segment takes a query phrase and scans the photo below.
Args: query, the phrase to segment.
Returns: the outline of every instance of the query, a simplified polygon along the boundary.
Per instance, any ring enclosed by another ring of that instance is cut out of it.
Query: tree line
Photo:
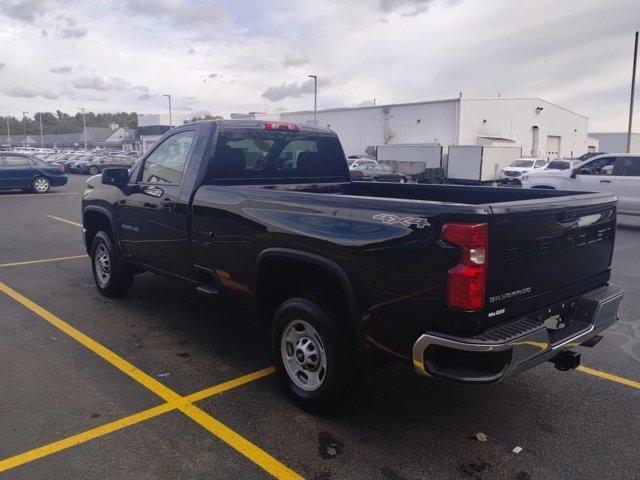
[[[31,135],[40,134],[40,114],[42,117],[42,125],[44,134],[78,133],[83,131],[83,120],[81,111],[72,115],[58,110],[54,113],[50,112],[38,112],[23,119],[12,116],[0,116],[0,135],[7,135],[7,117],[9,120],[9,127],[11,135],[17,137],[24,134],[26,125],[26,132]],[[134,112],[103,113],[85,112],[86,127],[108,127],[110,124],[115,123],[124,128],[137,128],[137,114]]]

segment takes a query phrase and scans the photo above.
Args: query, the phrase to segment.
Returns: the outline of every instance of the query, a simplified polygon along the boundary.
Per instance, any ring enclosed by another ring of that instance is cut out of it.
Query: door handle
[[[611,183],[611,181],[609,180],[600,180],[600,183]]]

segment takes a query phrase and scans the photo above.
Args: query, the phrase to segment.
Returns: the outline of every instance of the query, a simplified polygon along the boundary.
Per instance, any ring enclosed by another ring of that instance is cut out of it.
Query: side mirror
[[[127,168],[117,167],[112,168],[107,168],[103,170],[101,178],[101,182],[102,184],[115,186],[122,189],[128,185],[129,181],[129,171]]]
[[[577,169],[574,169],[571,171],[570,178],[575,179],[577,175]]]

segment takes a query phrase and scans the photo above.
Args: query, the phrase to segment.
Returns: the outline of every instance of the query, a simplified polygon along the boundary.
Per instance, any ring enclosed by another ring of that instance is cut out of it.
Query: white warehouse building
[[[495,99],[456,99],[352,108],[338,108],[317,111],[318,126],[327,126],[338,134],[347,155],[362,155],[368,146],[403,144],[484,145],[515,146],[521,147],[524,156],[551,158],[578,156],[589,151],[597,151],[598,141],[588,137],[588,118],[539,98]],[[300,111],[275,114],[263,114],[233,115],[234,118],[245,117],[268,119],[307,124],[313,124],[314,111]]]

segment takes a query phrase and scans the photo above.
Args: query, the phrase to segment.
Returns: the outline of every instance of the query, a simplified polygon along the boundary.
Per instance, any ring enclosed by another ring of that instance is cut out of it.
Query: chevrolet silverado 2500
[[[303,406],[315,409],[335,405],[381,357],[411,366],[418,374],[448,381],[475,384],[493,383],[548,360],[565,370],[579,365],[576,346],[597,344],[600,332],[615,322],[623,291],[609,283],[616,224],[616,198],[613,194],[459,186],[352,182],[338,137],[328,129],[288,123],[232,120],[197,122],[170,130],[131,168],[111,168],[88,180],[82,203],[84,239],[98,290],[106,296],[125,295],[137,273],[151,271],[189,284],[205,295],[223,298],[240,311],[248,311],[270,329],[274,362],[286,390]]]

